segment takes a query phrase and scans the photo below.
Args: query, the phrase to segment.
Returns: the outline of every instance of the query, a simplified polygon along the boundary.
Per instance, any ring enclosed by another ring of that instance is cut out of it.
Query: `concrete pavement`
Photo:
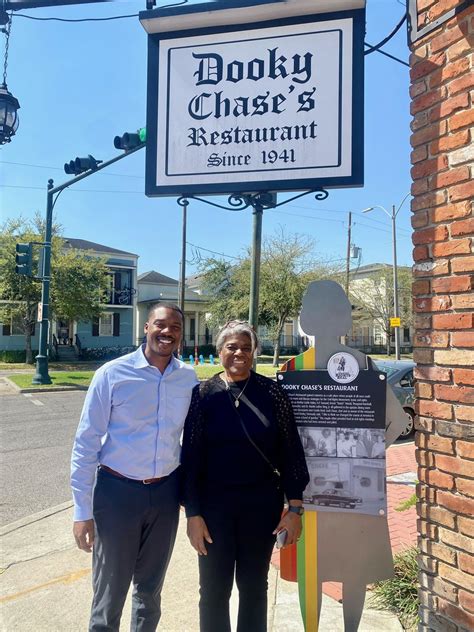
[[[0,530],[3,571],[0,578],[1,594],[1,629],[5,632],[84,632],[87,628],[91,595],[90,556],[76,549],[71,533],[72,517],[71,503],[66,503],[10,524]],[[160,632],[198,632],[198,584],[197,559],[186,538],[184,516],[182,514],[175,549],[165,583],[162,600],[163,614],[159,628]],[[303,632],[296,585],[281,580],[277,570],[272,566],[269,577],[269,632]],[[402,628],[394,616],[365,607],[360,632],[400,632]],[[324,595],[320,630],[334,632],[342,630],[342,605]],[[130,595],[124,610],[121,632],[129,629]],[[233,593],[231,608],[234,630],[237,610],[236,598]]]

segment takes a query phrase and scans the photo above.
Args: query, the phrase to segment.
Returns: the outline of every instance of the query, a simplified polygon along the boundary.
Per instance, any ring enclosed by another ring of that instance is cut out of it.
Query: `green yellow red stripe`
[[[303,518],[303,532],[297,546],[292,546],[282,550],[280,555],[281,577],[290,581],[298,581],[298,586],[300,606],[305,632],[318,632],[318,604],[317,541],[317,511],[307,511]],[[282,366],[281,371],[305,370],[314,370],[316,366],[316,352],[314,347],[310,347],[307,351],[289,360]]]

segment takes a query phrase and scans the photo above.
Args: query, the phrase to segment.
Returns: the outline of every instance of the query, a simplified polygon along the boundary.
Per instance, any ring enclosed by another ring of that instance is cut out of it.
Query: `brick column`
[[[474,629],[474,333],[474,260],[473,249],[474,223],[472,201],[474,197],[473,138],[474,111],[473,106],[474,72],[473,62],[474,9],[466,6],[463,10],[413,45],[411,57],[412,169],[414,268],[414,285],[416,386],[418,487],[418,512],[421,620],[419,629],[425,631],[460,632]],[[420,26],[431,23],[451,9],[462,4],[461,0],[418,0]]]

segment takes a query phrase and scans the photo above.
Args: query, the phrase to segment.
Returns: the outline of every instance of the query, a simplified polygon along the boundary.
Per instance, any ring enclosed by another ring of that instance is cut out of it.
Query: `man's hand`
[[[191,544],[198,553],[200,555],[207,555],[207,550],[205,545],[205,541],[212,544],[212,540],[204,520],[200,515],[188,518],[187,523],[187,534]]]
[[[83,521],[75,521],[73,525],[73,534],[78,548],[84,551],[89,553],[92,551],[94,540],[94,523],[93,519]]]

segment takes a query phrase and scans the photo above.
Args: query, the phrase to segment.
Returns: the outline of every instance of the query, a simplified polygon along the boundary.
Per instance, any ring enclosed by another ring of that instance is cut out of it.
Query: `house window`
[[[11,324],[11,335],[24,335],[25,331],[25,329],[22,316],[18,314],[17,314],[13,316],[12,315]]]
[[[196,326],[196,322],[195,318],[190,318],[190,338],[191,340],[195,340]]]
[[[9,321],[5,322],[0,327],[0,335],[6,336],[19,335],[25,335],[25,328],[23,318],[20,314],[15,314]],[[30,322],[30,332],[31,336],[35,336],[35,322]]]
[[[410,328],[406,327],[403,330],[403,342],[410,342]]]
[[[113,313],[102,313],[99,319],[99,336],[113,336]]]

